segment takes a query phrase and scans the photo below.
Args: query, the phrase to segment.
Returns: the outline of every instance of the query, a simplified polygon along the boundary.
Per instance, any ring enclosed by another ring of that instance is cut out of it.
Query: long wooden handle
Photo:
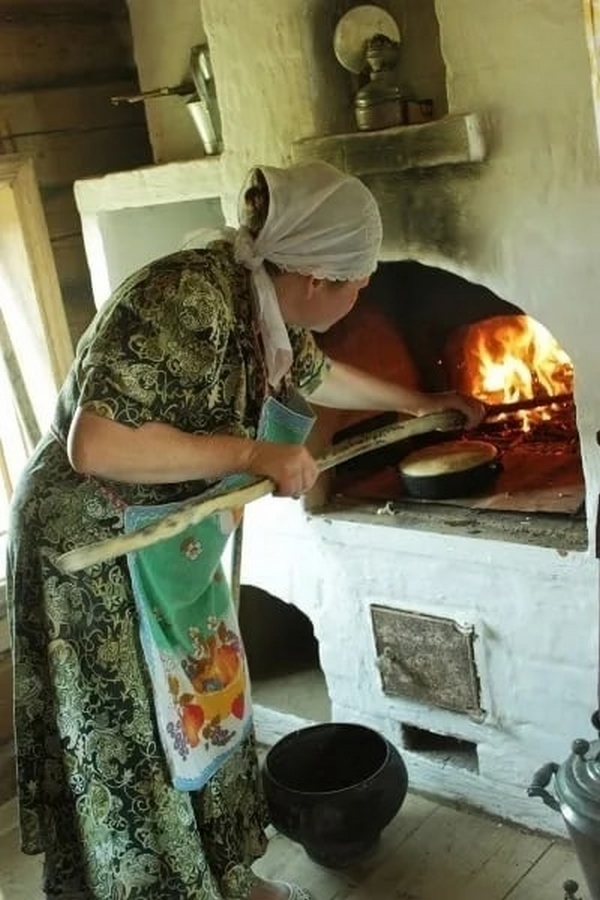
[[[144,548],[179,534],[191,525],[196,524],[215,513],[240,507],[272,492],[276,487],[273,481],[267,478],[256,479],[242,487],[216,493],[211,496],[210,492],[184,503],[176,510],[135,531],[72,550],[59,557],[56,564],[62,573],[72,573],[130,552]],[[464,426],[463,414],[453,409],[408,419],[344,441],[317,459],[319,470],[324,471],[357,456],[410,437],[435,431],[450,431]]]

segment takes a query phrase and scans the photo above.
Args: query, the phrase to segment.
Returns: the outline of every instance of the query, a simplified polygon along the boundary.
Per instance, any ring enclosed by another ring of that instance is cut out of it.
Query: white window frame
[[[73,358],[73,348],[39,189],[32,158],[19,154],[7,154],[0,157],[0,273],[10,284],[19,300],[21,317],[26,323],[25,333],[15,336],[14,310],[3,309],[17,356],[34,354],[47,373],[48,382],[54,389],[49,393],[55,396],[67,373]],[[27,365],[23,365],[22,372],[26,389],[34,407],[40,431],[45,431],[52,414],[51,403],[46,403],[44,410],[39,408],[39,385],[27,380]],[[0,617],[2,613],[4,566],[4,549],[0,546]]]

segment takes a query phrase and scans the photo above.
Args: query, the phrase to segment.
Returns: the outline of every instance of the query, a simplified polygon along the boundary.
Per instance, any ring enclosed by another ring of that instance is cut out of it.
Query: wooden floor
[[[310,861],[301,848],[279,835],[272,836],[267,854],[255,867],[262,876],[298,882],[311,891],[316,900],[564,900],[563,882],[568,879],[580,881],[582,900],[587,900],[583,878],[570,845],[499,823],[479,814],[459,811],[411,793],[399,814],[386,830],[377,849],[369,858],[342,872],[325,870]],[[14,825],[15,807],[12,803],[0,808],[0,900],[43,900],[39,885],[41,864],[39,859],[25,857],[18,853],[18,839]]]

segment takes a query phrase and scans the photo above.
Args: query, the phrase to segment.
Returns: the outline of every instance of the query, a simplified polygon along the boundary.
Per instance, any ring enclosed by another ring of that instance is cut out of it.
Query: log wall
[[[21,153],[33,156],[62,291],[73,339],[77,340],[94,311],[79,219],[73,195],[73,181],[87,177],[152,163],[143,105],[112,105],[111,95],[136,93],[139,89],[126,0],[0,0],[0,153]]]

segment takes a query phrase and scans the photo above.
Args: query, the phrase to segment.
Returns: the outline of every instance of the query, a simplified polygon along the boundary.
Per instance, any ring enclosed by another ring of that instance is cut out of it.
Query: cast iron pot
[[[394,817],[404,801],[408,785],[407,771],[401,756],[390,742],[374,730],[356,724],[326,723],[301,729],[288,735],[275,744],[267,754],[263,768],[263,781],[272,824],[277,830],[303,846],[308,856],[320,865],[337,869],[346,867],[371,850],[378,840],[381,831]]]
[[[398,468],[406,492],[411,496],[421,499],[439,500],[457,497],[464,497],[483,492],[491,486],[502,468],[498,452],[495,446],[489,442],[472,440],[455,440],[420,449],[408,455],[399,463]]]

